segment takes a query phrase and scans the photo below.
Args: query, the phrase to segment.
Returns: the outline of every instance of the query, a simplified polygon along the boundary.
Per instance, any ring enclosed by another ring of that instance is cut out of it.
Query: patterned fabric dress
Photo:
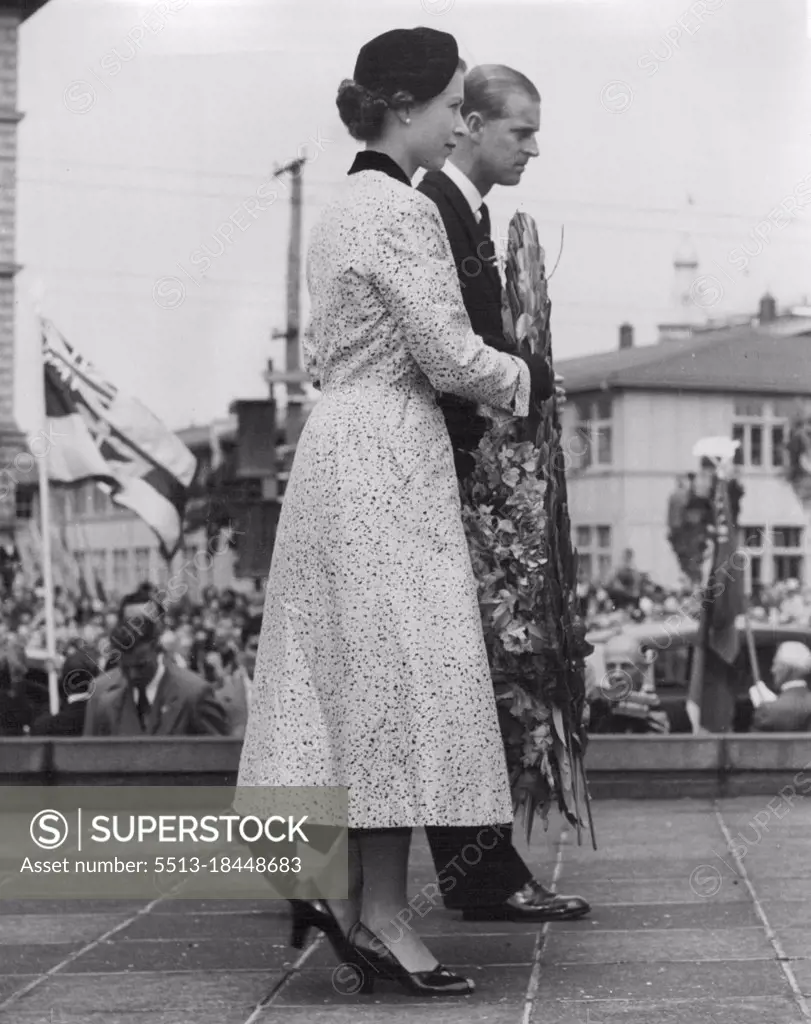
[[[349,825],[356,828],[437,825],[483,825],[512,820],[506,769],[448,434],[435,397],[438,389],[526,416],[530,381],[524,362],[486,347],[470,329],[445,232],[434,203],[412,189],[398,167],[380,153],[359,156],[360,166],[375,167],[351,174],[340,198],[326,209],[312,235],[306,268],[313,310],[305,347],[308,370],[323,392],[302,433],[284,500],[269,579],[249,717],[238,780],[240,786],[349,786]]]

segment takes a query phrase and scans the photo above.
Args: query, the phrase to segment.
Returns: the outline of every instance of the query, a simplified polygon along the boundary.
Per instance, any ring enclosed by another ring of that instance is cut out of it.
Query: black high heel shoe
[[[292,911],[291,945],[298,950],[304,948],[310,929],[315,929],[323,933],[339,960],[351,964],[355,962],[355,952],[329,906],[323,901],[290,900]]]
[[[330,923],[322,903],[317,901],[295,900],[289,900],[292,911],[292,917],[290,945],[299,950],[304,948],[309,933],[313,928],[323,932]]]
[[[455,974],[439,964],[430,971],[408,972],[388,947],[362,923],[357,922],[350,931],[347,942],[353,952],[352,966],[362,974],[359,992],[372,995],[376,978],[387,978],[398,982],[412,996],[461,996],[473,994],[475,987],[472,981]]]

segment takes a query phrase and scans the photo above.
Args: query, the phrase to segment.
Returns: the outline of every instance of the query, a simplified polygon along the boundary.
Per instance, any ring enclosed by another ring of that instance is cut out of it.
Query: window
[[[612,402],[611,395],[602,395],[594,399],[583,399],[575,404],[577,419],[577,439],[572,452],[578,469],[584,470],[592,466],[611,466],[613,458]]]
[[[762,588],[783,580],[792,579],[802,580],[804,561],[804,532],[802,527],[783,525],[774,526],[754,525],[741,525],[740,530],[740,543],[748,558],[747,586],[751,594],[756,597]]]
[[[774,555],[774,582],[785,581],[791,579],[798,580],[802,580],[802,567],[803,559],[801,555]]]
[[[93,491],[95,490],[95,484],[89,484],[85,483],[78,486],[73,492],[73,514],[78,517],[85,516],[92,512]]]
[[[749,427],[750,460],[751,466],[761,466],[763,463],[763,447],[762,443],[763,435],[763,429],[761,426],[753,425]]]
[[[68,492],[65,488],[57,486],[52,486],[50,490],[52,517],[53,521],[57,523],[65,523],[68,519],[67,509],[68,509]]]
[[[773,583],[790,579],[802,580],[804,556],[803,547],[803,531],[802,527],[782,526],[775,526],[772,531],[773,567]]]
[[[802,528],[798,527],[775,527],[773,530],[773,546],[776,548],[798,548],[801,546]]]
[[[598,427],[596,432],[597,440],[597,464],[602,465],[610,465],[612,460],[612,427],[610,425]]]
[[[150,552],[149,548],[143,547],[137,547],[134,552],[136,584],[148,581],[150,577]]]
[[[36,489],[30,485],[20,484],[15,489],[15,515],[18,520],[28,520],[32,518],[34,513],[34,500]]]
[[[765,530],[764,526],[740,526],[741,536],[741,543],[743,547],[750,548],[759,549],[763,547]]]
[[[612,534],[611,526],[605,525],[594,526],[582,525],[576,527],[578,564],[587,578],[592,579],[606,580],[611,573],[612,563],[612,554],[611,550]]]
[[[771,400],[741,399],[736,401],[734,407],[735,421],[732,428],[732,438],[740,443],[733,462],[738,465],[769,470],[780,469],[786,464],[785,447],[787,424],[796,405],[796,399],[777,399]]]
[[[92,491],[92,510],[95,515],[104,515],[110,511],[110,501],[108,493],[103,490],[100,486],[96,485]]]
[[[90,552],[90,565],[93,576],[95,580],[99,580],[105,585],[107,578],[107,550],[94,550]]]
[[[113,552],[113,587],[120,595],[129,587],[129,576],[130,552],[126,549],[115,549]]]
[[[771,455],[772,465],[781,467],[786,464],[785,457],[785,439],[786,429],[782,424],[781,426],[773,427],[771,433]]]
[[[744,465],[745,441],[745,431],[743,425],[737,424],[733,426],[732,437],[734,441],[738,442],[738,447],[734,455],[734,464],[739,465]]]

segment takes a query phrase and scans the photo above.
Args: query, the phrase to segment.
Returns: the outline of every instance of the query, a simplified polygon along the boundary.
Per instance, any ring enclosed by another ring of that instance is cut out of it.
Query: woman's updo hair
[[[379,138],[382,132],[386,111],[400,109],[414,105],[416,101],[413,95],[403,89],[390,98],[380,93],[368,89],[351,79],[346,79],[341,82],[336,101],[340,118],[353,138],[359,141],[370,142]]]
[[[368,142],[375,141],[382,133],[387,110],[397,110],[425,103],[442,93],[458,68],[465,68],[460,61],[456,41],[450,34],[423,27],[412,29],[398,29],[389,31],[365,44],[360,50],[352,79],[345,79],[340,85],[336,101],[341,119],[356,140]]]

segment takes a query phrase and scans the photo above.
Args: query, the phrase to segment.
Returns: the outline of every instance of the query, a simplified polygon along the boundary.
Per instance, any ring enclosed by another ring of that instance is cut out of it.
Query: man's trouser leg
[[[457,910],[475,906],[495,906],[501,904],[530,881],[533,876],[512,843],[512,824],[494,826],[426,827],[426,832],[437,874],[438,882],[446,909]]]

